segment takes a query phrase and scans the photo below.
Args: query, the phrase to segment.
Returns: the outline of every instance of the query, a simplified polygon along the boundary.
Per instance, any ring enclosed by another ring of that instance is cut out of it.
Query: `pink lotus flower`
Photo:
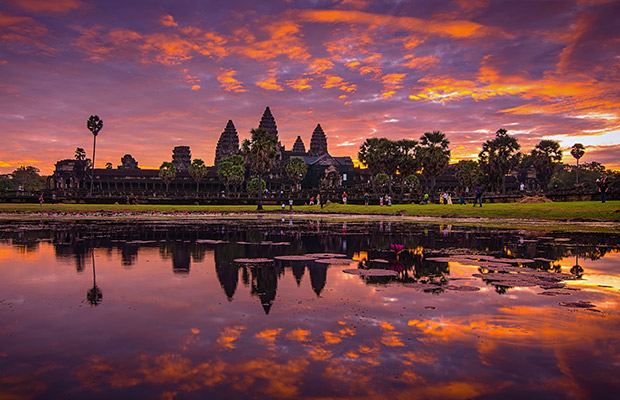
[[[398,255],[405,247],[404,245],[400,244],[392,243],[390,246],[393,251]]]

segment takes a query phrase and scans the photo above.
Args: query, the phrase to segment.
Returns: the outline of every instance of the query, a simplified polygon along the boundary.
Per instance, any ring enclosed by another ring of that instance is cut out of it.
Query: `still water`
[[[500,230],[387,222],[334,222],[286,219],[280,220],[191,221],[124,223],[15,223],[0,225],[0,398],[155,398],[297,399],[524,398],[616,398],[620,385],[620,235]],[[396,276],[360,276],[342,271],[361,268],[383,269]],[[309,255],[306,259],[288,261],[284,255]]]

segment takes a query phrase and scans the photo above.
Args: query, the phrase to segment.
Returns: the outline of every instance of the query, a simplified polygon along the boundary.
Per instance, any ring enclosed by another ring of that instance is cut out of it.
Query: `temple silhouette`
[[[285,167],[292,157],[300,157],[308,167],[308,171],[301,183],[303,189],[346,187],[367,183],[370,178],[369,171],[355,167],[350,157],[335,157],[329,154],[326,135],[321,125],[317,124],[311,136],[308,152],[302,138],[298,135],[291,149],[287,150],[280,142],[276,120],[267,106],[257,126],[266,130],[277,139],[277,156],[275,164],[266,179],[268,191],[291,191],[294,185],[285,172]],[[121,163],[115,168],[111,167],[94,169],[94,193],[109,195],[131,193],[157,193],[166,191],[166,186],[159,174],[159,169],[144,169],[139,167],[138,162],[131,154],[126,154],[121,157]],[[218,140],[212,166],[208,167],[206,176],[200,183],[200,192],[220,193],[225,187],[218,177],[217,166],[221,160],[232,155],[241,154],[239,136],[233,121],[229,119]],[[89,160],[65,159],[57,162],[49,184],[52,189],[68,193],[89,189],[91,184]],[[187,171],[192,161],[190,146],[176,146],[172,151],[172,160],[177,172],[175,179],[169,184],[168,192],[183,192],[196,191],[196,183]],[[250,176],[251,168],[246,165],[246,182]]]

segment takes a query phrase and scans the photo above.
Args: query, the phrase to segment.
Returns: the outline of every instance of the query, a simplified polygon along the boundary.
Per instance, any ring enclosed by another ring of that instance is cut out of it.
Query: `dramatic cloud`
[[[269,105],[277,121],[281,142],[289,149],[299,134],[307,145],[317,122],[325,128],[332,155],[354,155],[367,136],[418,139],[425,131],[442,130],[450,138],[454,160],[475,157],[484,141],[502,126],[517,137],[526,153],[543,138],[558,140],[565,150],[578,141],[587,146],[583,162],[598,161],[619,169],[620,95],[620,63],[617,50],[620,46],[619,1],[530,2],[526,8],[521,1],[420,0],[408,2],[377,0],[255,2],[234,0],[218,7],[195,1],[178,5],[160,2],[80,1],[9,0],[0,4],[0,94],[0,120],[3,130],[0,141],[0,173],[10,172],[21,164],[33,164],[49,175],[58,159],[71,158],[76,147],[89,148],[90,134],[84,129],[87,116],[97,114],[106,121],[97,143],[97,167],[111,161],[115,166],[122,155],[130,152],[143,167],[156,167],[169,158],[174,145],[191,145],[192,155],[212,165],[215,146],[228,118],[233,120],[242,140],[256,126],[265,107]]]

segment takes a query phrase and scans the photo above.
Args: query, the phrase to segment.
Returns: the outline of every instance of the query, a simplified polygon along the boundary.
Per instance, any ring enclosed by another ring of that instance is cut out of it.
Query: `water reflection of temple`
[[[398,268],[405,268],[397,279],[404,282],[448,275],[448,263],[429,262],[425,259],[428,254],[448,254],[453,250],[522,258],[544,258],[551,261],[537,263],[536,268],[552,271],[559,266],[553,261],[569,257],[596,259],[602,257],[610,250],[620,248],[620,235],[565,233],[561,234],[516,232],[508,230],[493,230],[465,227],[422,226],[394,223],[390,226],[373,222],[347,223],[346,232],[341,223],[296,220],[282,221],[251,221],[242,229],[225,222],[207,224],[188,222],[182,224],[140,223],[85,223],[69,224],[47,223],[24,223],[17,227],[6,225],[0,232],[0,241],[8,243],[24,252],[35,252],[41,241],[52,242],[56,257],[74,266],[79,273],[89,267],[93,249],[101,249],[111,254],[116,252],[121,265],[129,269],[140,262],[140,254],[149,248],[169,263],[171,272],[178,275],[189,275],[193,264],[202,262],[213,253],[216,274],[224,296],[230,301],[234,300],[241,280],[245,290],[258,299],[266,313],[271,311],[276,300],[279,280],[291,273],[298,288],[306,278],[316,296],[320,296],[327,286],[328,265],[309,262],[275,263],[268,267],[251,267],[235,263],[234,258],[273,257],[278,255],[329,252],[346,254],[349,258],[390,260],[392,243],[402,243],[408,250],[400,255]],[[381,284],[391,279],[383,277],[365,280],[369,284]],[[285,246],[268,245],[269,242],[286,242]],[[223,241],[218,244],[208,242],[214,240]]]

